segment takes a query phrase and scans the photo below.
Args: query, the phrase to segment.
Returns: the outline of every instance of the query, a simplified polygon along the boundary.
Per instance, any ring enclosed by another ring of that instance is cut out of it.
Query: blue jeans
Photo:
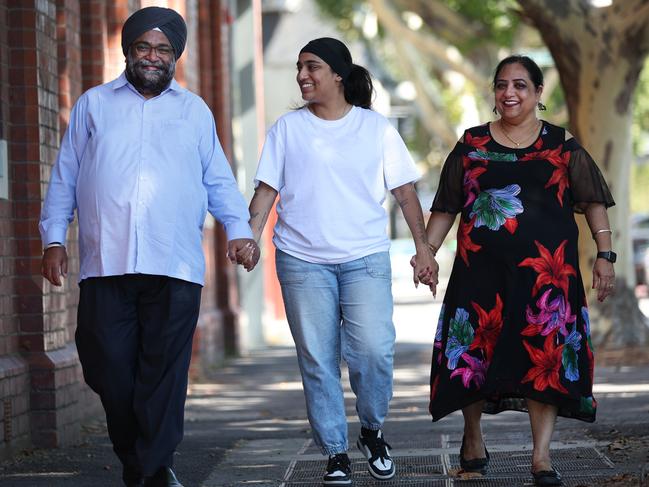
[[[276,250],[276,265],[288,321],[295,344],[305,394],[308,418],[312,428],[315,442],[326,456],[344,452],[348,449],[347,426],[340,367],[341,354],[348,366],[351,386],[356,396],[356,407],[362,427],[374,430],[380,429],[387,414],[392,392],[392,377],[395,334],[392,318],[393,307],[389,252],[375,253],[356,260],[340,264],[313,264]]]

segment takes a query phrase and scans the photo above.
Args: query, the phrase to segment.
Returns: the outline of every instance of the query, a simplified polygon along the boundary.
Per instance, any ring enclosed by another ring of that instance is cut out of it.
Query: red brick
[[[43,306],[43,300],[42,296],[14,296],[14,305],[16,310],[20,313],[35,313],[42,312]]]
[[[37,45],[36,38],[37,40],[36,31],[30,28],[19,30],[9,29],[9,38],[11,46],[18,46],[22,49],[37,49]],[[32,26],[26,26],[29,27],[34,27]]]
[[[37,71],[33,69],[26,69],[21,66],[20,67],[10,68],[9,71],[9,82],[15,86],[19,85],[28,86],[36,86],[38,78],[37,77]]]
[[[38,124],[38,106],[27,106],[15,105],[10,107],[10,117],[13,122],[17,124],[31,124],[35,125]]]
[[[31,217],[36,218],[40,215],[41,207],[41,201],[24,201],[19,205],[15,205],[14,210],[14,217],[21,219],[25,219]],[[25,253],[19,253],[19,255],[40,255],[42,250],[41,245],[39,241],[33,240],[29,247],[19,246],[19,249],[25,251]]]
[[[50,410],[56,408],[56,395],[52,392],[33,392],[30,396],[30,405],[33,410]]]
[[[19,319],[20,329],[22,333],[33,333],[42,332],[44,324],[43,316],[39,314],[40,315],[20,315]]]
[[[38,143],[39,137],[39,133],[38,126],[34,125],[19,125],[17,126],[12,126],[10,133],[11,140],[17,142],[21,142]]]
[[[32,427],[32,441],[37,445],[42,448],[55,448],[59,446],[59,435],[56,430],[52,429],[45,430]]]
[[[24,87],[21,85],[17,86],[12,86],[10,94],[10,103],[13,105],[38,105],[38,93],[35,87]]]
[[[15,48],[10,50],[10,60],[13,65],[28,67],[31,66],[36,67],[38,60],[38,55],[36,49],[29,49]]]
[[[18,220],[14,220],[11,228],[13,235],[17,238],[40,238],[40,233],[38,230],[38,218],[35,214],[33,218],[29,218]],[[39,191],[40,189],[40,183],[38,183]],[[19,183],[14,183],[15,185]]]
[[[12,184],[11,189],[14,201],[22,204],[26,201],[41,201],[41,188],[40,181],[14,181]]]
[[[44,339],[42,333],[34,333],[30,334],[22,333],[18,338],[21,351],[28,353],[37,352],[41,352],[45,350],[45,346]]]
[[[21,276],[40,276],[42,260],[40,256],[38,257],[23,257],[15,259],[14,265],[16,275]]]
[[[9,145],[9,156],[12,161],[17,162],[35,162],[39,160],[40,156],[39,145],[32,142],[20,142],[11,141]],[[11,168],[13,172],[13,179],[22,180],[31,177],[24,172],[24,168],[18,172],[17,164],[13,164]],[[40,178],[40,173],[38,170],[36,174],[32,176],[39,180]],[[38,165],[35,166],[38,169]]]
[[[31,382],[32,390],[42,391],[45,390],[55,390],[55,376],[53,371],[41,370],[32,370],[31,375]]]

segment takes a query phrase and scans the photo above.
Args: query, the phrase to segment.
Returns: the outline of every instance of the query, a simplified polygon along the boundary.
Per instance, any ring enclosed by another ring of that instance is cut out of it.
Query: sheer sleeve
[[[430,211],[435,211],[456,214],[462,211],[464,200],[463,181],[464,173],[462,153],[459,149],[459,144],[448,156],[443,166],[437,191]]]
[[[579,213],[583,213],[589,203],[602,203],[606,208],[616,205],[607,184],[597,165],[588,152],[575,141],[572,138],[569,142],[572,147],[568,170],[569,174],[571,196],[574,210]]]

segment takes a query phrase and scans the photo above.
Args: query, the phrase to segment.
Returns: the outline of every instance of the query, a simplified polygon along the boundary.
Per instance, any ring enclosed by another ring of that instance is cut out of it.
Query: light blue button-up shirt
[[[79,223],[80,279],[136,273],[169,276],[200,284],[204,284],[205,262],[201,244],[202,232],[207,210],[223,224],[229,239],[252,238],[247,205],[238,188],[217,136],[213,115],[202,99],[172,81],[168,89],[154,98],[146,99],[138,93],[122,73],[118,79],[86,91],[75,104],[52,174],[39,225],[44,246],[53,242],[65,243],[67,229],[76,208]]]

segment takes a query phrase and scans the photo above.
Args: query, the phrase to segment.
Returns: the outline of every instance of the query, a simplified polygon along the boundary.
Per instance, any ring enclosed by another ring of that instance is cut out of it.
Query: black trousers
[[[173,453],[183,436],[184,409],[193,336],[199,314],[201,285],[163,276],[130,274],[121,276],[89,278],[80,282],[80,297],[77,328],[75,337],[85,381],[100,396],[106,415],[108,431],[115,452],[124,466],[124,476],[142,475],[149,476],[161,467],[173,465]]]

